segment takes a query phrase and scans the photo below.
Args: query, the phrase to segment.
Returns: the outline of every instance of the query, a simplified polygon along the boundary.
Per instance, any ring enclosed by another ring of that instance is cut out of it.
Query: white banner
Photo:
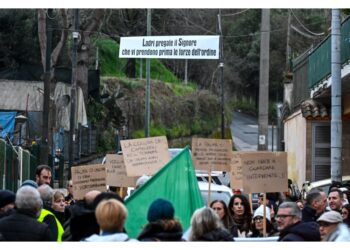
[[[219,59],[219,36],[145,36],[141,37],[121,37],[120,41],[119,58],[153,58],[176,59]]]

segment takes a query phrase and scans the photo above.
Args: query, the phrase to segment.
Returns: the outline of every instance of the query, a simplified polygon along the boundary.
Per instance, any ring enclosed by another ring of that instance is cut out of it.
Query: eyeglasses
[[[325,222],[321,221],[322,222],[318,222],[319,226],[322,227],[327,227],[331,225],[332,223]]]
[[[277,219],[282,218],[280,219],[284,219],[288,217],[293,217],[296,215],[289,215],[277,214],[276,217]]]
[[[259,217],[256,217],[252,220],[257,221],[263,221],[263,217],[257,216]]]

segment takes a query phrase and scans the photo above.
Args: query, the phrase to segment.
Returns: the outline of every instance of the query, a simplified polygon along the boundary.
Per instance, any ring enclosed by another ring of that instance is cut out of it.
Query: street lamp
[[[17,115],[15,118],[16,123],[19,124],[19,138],[18,145],[21,145],[22,143],[21,141],[22,137],[21,139],[22,135],[22,125],[26,122],[28,118],[26,116],[22,115]]]

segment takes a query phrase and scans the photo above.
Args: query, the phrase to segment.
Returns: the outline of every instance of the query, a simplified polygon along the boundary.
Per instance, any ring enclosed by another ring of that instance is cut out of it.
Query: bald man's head
[[[85,202],[87,207],[92,208],[94,199],[95,199],[97,195],[101,193],[101,192],[97,190],[94,190],[87,192],[84,197]]]

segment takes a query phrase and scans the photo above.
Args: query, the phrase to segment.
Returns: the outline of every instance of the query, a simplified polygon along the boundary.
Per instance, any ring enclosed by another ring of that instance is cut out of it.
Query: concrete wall
[[[307,153],[306,142],[307,123],[306,119],[302,115],[300,110],[299,110],[287,118],[284,122],[284,130],[285,150],[288,154],[288,177],[298,184],[300,189],[302,185],[306,178],[306,157]]]

